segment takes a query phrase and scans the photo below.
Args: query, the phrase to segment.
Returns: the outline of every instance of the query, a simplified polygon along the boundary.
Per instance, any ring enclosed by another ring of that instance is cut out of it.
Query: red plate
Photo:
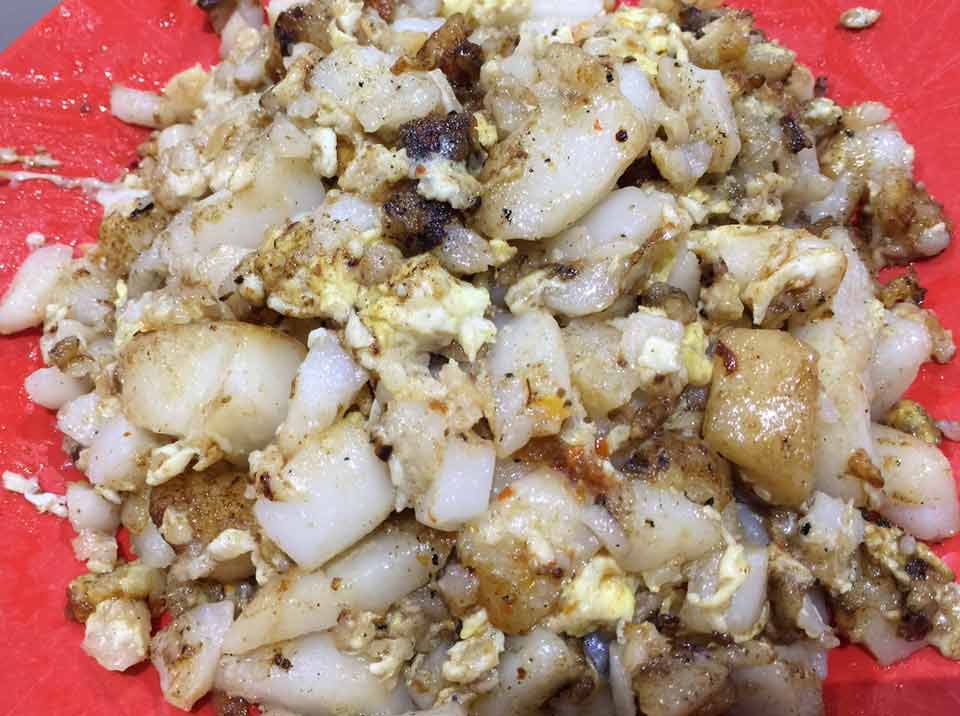
[[[14,146],[25,153],[39,143],[63,161],[62,174],[113,179],[136,158],[135,147],[146,133],[123,125],[108,115],[111,82],[155,89],[174,73],[196,63],[215,62],[217,41],[189,0],[67,0],[0,57],[0,146]],[[887,103],[907,138],[917,149],[917,173],[956,217],[960,196],[954,186],[960,154],[957,114],[960,72],[954,32],[960,32],[960,4],[952,0],[869,0],[868,5],[883,9],[883,17],[874,28],[856,35],[835,27],[840,11],[856,3],[836,0],[739,0],[736,4],[754,9],[759,26],[794,50],[818,74],[829,75],[832,96],[845,103],[873,99]],[[81,570],[70,549],[71,528],[62,520],[36,514],[22,498],[0,491],[3,560],[0,575],[0,693],[5,694],[2,713],[20,716],[55,714],[134,716],[178,713],[162,703],[156,674],[144,665],[123,675],[107,673],[81,652],[82,628],[63,619],[64,587]],[[828,713],[846,716],[937,716],[960,713],[960,667],[926,648],[904,664],[881,670],[861,649],[850,647],[833,652],[826,690]],[[34,332],[0,341],[0,468],[39,475],[43,488],[62,492],[64,480],[78,478],[62,453],[52,414],[29,403],[22,388],[24,377],[41,365]],[[50,239],[75,244],[94,241],[101,210],[81,195],[38,183],[0,187],[0,291],[28,251],[23,239],[38,230]],[[938,417],[960,419],[960,362],[948,366],[926,365],[911,392]],[[929,300],[949,328],[960,328],[960,310],[950,301],[960,256],[953,247],[944,256],[918,266]],[[955,538],[938,549],[955,568],[960,567],[960,539]],[[948,443],[945,450],[960,475],[960,449]]]

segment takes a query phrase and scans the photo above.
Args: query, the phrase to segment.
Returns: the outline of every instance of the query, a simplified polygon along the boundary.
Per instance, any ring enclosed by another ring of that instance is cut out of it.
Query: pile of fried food
[[[181,72],[158,95],[115,86],[111,105],[119,118],[156,129],[113,194],[96,242],[80,252],[50,244],[30,254],[0,306],[0,328],[8,333],[41,324],[44,367],[26,381],[33,401],[55,410],[67,451],[90,481],[70,484],[66,497],[76,553],[90,570],[68,586],[69,614],[85,626],[84,650],[109,670],[152,661],[167,701],[186,710],[212,690],[222,712],[335,716],[423,713],[439,716],[821,714],[827,651],[844,640],[861,644],[888,665],[927,645],[960,659],[960,584],[922,540],[939,541],[960,529],[956,485],[937,443],[957,430],[901,397],[925,361],[947,362],[955,351],[912,270],[882,286],[879,269],[939,254],[951,238],[941,208],[912,177],[913,152],[879,103],[840,108],[792,51],[768,39],[746,12],[665,0],[615,10],[598,0],[273,0],[265,25],[258,2],[201,1],[222,37],[221,64]],[[119,558],[116,533],[128,531],[135,560]]]

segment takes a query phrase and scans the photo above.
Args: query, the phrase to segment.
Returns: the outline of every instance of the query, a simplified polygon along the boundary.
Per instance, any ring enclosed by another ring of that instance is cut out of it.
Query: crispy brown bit
[[[921,307],[925,299],[926,289],[921,286],[916,271],[911,265],[906,272],[893,280],[882,286],[879,292],[879,298],[888,309],[899,303],[909,302]]]
[[[931,310],[923,309],[921,313],[925,325],[933,343],[932,356],[937,363],[941,364],[945,364],[952,359],[956,351],[952,333],[949,329],[944,328],[937,315]]]
[[[681,394],[680,401],[682,408],[689,411],[703,411],[706,406],[707,400],[709,396],[709,388],[705,386],[687,385]]]
[[[244,699],[240,697],[234,696],[229,697],[224,694],[218,693],[214,695],[214,701],[216,705],[216,712],[217,716],[248,716],[250,704]]]
[[[447,225],[454,219],[455,213],[448,204],[424,198],[418,194],[413,184],[407,183],[396,190],[384,204],[386,235],[396,242],[406,258],[428,252],[442,243],[447,231]]]
[[[664,392],[659,392],[642,401],[634,401],[612,414],[615,420],[629,423],[631,440],[638,441],[646,440],[662,427],[664,423],[677,408],[678,398],[675,391],[669,389]]]
[[[632,163],[618,180],[618,187],[622,188],[630,186],[641,186],[648,182],[662,180],[663,178],[649,154],[647,154]]]
[[[668,318],[686,324],[695,321],[697,317],[696,309],[685,292],[664,282],[655,282],[648,286],[640,296],[641,305],[660,308],[664,310]]]
[[[89,573],[78,576],[70,582],[67,588],[67,603],[65,612],[68,618],[83,624],[94,611],[99,603],[108,599],[121,598],[140,600],[149,599],[152,607],[156,607],[161,601],[160,597],[163,589],[165,576],[161,570],[143,566],[139,562],[119,565],[114,571],[104,574]]]
[[[158,527],[162,524],[164,511],[169,507],[175,507],[186,515],[192,529],[194,537],[206,545],[226,529],[251,529],[254,524],[252,508],[253,502],[245,497],[247,482],[245,473],[231,472],[216,474],[209,470],[202,473],[189,471],[172,479],[153,489],[150,500],[150,516]]]
[[[587,484],[596,487],[604,488],[612,486],[611,479],[606,473],[596,455],[587,452],[583,447],[569,445],[556,436],[533,439],[516,454],[515,458],[528,463],[544,463],[565,474],[570,480]]]
[[[814,88],[814,93],[816,97],[821,98],[826,96],[829,91],[829,81],[827,76],[818,76],[815,81]]]
[[[888,528],[893,526],[891,522],[883,516],[876,512],[869,510],[861,509],[861,514],[865,520],[881,527]]]
[[[729,272],[729,270],[724,260],[720,258],[716,261],[707,261],[701,264],[701,283],[703,287],[708,288],[723,276]]]
[[[277,18],[274,28],[274,36],[283,57],[289,55],[293,45],[302,42],[307,42],[316,46],[325,52],[329,52],[333,49],[330,43],[329,30],[330,24],[336,20],[326,3],[319,0],[315,0],[304,5],[297,5],[282,12]]]
[[[925,638],[934,626],[929,617],[922,613],[907,611],[901,618],[897,631],[899,636],[908,641],[918,641]]]
[[[198,8],[206,13],[211,25],[216,32],[221,32],[223,28],[229,20],[237,5],[237,0],[197,0],[196,4]]]
[[[939,445],[942,439],[942,434],[935,422],[922,406],[914,401],[904,399],[895,404],[888,412],[885,418],[886,424],[902,432],[907,433],[931,445]]]
[[[791,153],[796,154],[804,149],[813,147],[812,142],[803,129],[792,115],[784,115],[781,119],[780,123],[784,133],[784,139],[788,148]]]
[[[692,33],[698,38],[702,36],[703,29],[713,18],[703,11],[693,5],[683,7],[679,16],[679,25],[682,31]]]
[[[465,113],[453,113],[443,118],[427,117],[410,121],[399,127],[399,146],[405,148],[409,156],[415,159],[421,159],[434,155],[438,155],[452,161],[465,161],[469,155],[471,143],[471,132],[475,121],[472,115]]]
[[[912,558],[905,563],[904,568],[905,572],[914,580],[921,581],[927,579],[927,570],[928,566],[927,562],[919,558]]]
[[[890,172],[885,176],[877,192],[871,196],[868,210],[863,215],[870,239],[870,247],[880,264],[903,264],[930,256],[937,249],[931,247],[928,231],[942,224],[949,235],[951,225],[944,216],[942,205],[935,201],[923,186],[918,184],[904,172]]]
[[[399,74],[409,69],[429,71],[437,68],[446,76],[459,100],[470,107],[479,106],[482,93],[479,87],[480,70],[484,60],[482,48],[468,40],[472,30],[467,18],[458,12],[448,18],[444,24],[430,36],[418,52],[415,58],[402,57],[393,67],[393,72]]]
[[[374,9],[380,16],[385,21],[389,23],[394,21],[396,10],[396,4],[395,0],[364,0],[364,6]]]
[[[669,636],[675,635],[680,626],[680,621],[677,616],[668,612],[661,612],[657,611],[649,620],[657,629],[659,633]]]
[[[557,278],[563,281],[569,281],[575,279],[579,274],[579,270],[574,266],[563,264],[556,264],[551,269],[551,277]]]
[[[289,671],[293,666],[292,662],[286,657],[281,653],[279,652],[275,654],[273,662],[275,666],[285,671]]]
[[[851,453],[848,459],[847,466],[847,474],[851,475],[877,488],[882,488],[884,484],[884,480],[880,471],[872,462],[869,456],[864,449],[858,448]]]
[[[137,207],[128,216],[118,212],[107,213],[104,217],[99,229],[98,242],[95,250],[95,257],[103,260],[109,272],[118,276],[126,276],[130,266],[140,253],[149,248],[155,238],[166,226],[170,218],[169,213],[150,202]]]
[[[730,468],[727,462],[701,440],[667,430],[657,434],[633,450],[620,469],[632,478],[657,485],[677,489],[693,502],[714,507],[720,512],[733,498],[733,486]]]
[[[200,605],[218,602],[224,600],[224,588],[222,584],[208,580],[197,580],[192,582],[168,584],[162,600],[166,610],[175,618]]]
[[[272,82],[276,83],[280,81],[285,77],[286,71],[283,61],[283,53],[279,42],[275,35],[270,43],[268,56],[265,65],[266,72]],[[269,96],[268,92],[260,98],[261,106],[263,106]]]
[[[66,370],[74,360],[81,356],[81,344],[78,336],[69,336],[57,342],[50,351],[49,356],[52,364],[62,371]]]
[[[716,354],[721,360],[727,375],[737,371],[737,358],[731,349],[725,345],[722,341],[718,341],[716,345]]]

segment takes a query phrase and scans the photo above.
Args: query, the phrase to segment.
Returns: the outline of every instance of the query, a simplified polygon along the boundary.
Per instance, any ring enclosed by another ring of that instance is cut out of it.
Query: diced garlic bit
[[[173,506],[169,506],[164,510],[160,530],[164,540],[170,544],[179,546],[187,544],[193,540],[193,531],[188,514],[184,511]]]
[[[149,611],[144,601],[134,601],[127,599],[108,599],[97,604],[96,608],[86,621],[83,648],[86,653],[95,659],[106,669],[113,671],[124,671],[147,658],[150,636],[151,619]]]
[[[221,562],[230,560],[253,551],[256,544],[251,534],[247,531],[230,528],[220,533],[207,547],[208,554],[215,560]]]

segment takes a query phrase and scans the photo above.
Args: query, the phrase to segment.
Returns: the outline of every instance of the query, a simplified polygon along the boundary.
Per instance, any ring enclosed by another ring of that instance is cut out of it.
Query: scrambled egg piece
[[[87,618],[83,646],[84,651],[95,659],[106,669],[114,671],[123,671],[147,658],[150,636],[150,614],[144,602],[124,599],[109,599],[99,603],[94,612]]]
[[[482,316],[490,304],[489,293],[456,278],[443,269],[433,255],[425,254],[408,261],[386,284],[370,289],[363,294],[358,302],[360,319],[374,337],[381,352],[393,349],[420,351],[440,348],[454,341],[459,342],[470,360],[474,360],[481,346],[495,338],[496,330],[494,324]]]
[[[244,259],[239,270],[241,281],[237,288],[240,294],[255,304],[264,304],[286,315],[304,318],[315,317],[329,318],[343,324],[348,321],[362,292],[360,260],[370,245],[379,240],[380,230],[378,215],[363,201],[350,195],[330,199],[326,211],[305,218],[292,225],[276,227],[269,232],[260,250]],[[348,209],[336,207],[340,200],[348,204]]]
[[[654,78],[657,74],[659,60],[663,57],[672,57],[684,62],[689,61],[689,54],[683,42],[683,30],[666,15],[650,7],[622,7],[611,15],[604,30],[584,45],[585,49],[592,54],[604,54],[622,58],[633,57],[643,71]]]
[[[686,598],[689,603],[696,607],[726,609],[737,590],[743,585],[749,570],[744,554],[744,548],[724,529],[722,533],[727,544],[719,562],[716,582],[714,591],[708,595],[700,594],[693,591],[688,591]]]
[[[81,561],[85,562],[89,572],[105,574],[113,571],[116,565],[118,550],[116,538],[112,535],[93,529],[81,529],[71,542],[76,558]]]
[[[640,307],[637,311],[626,318],[613,320],[612,324],[624,332],[621,341],[621,353],[630,366],[644,374],[650,374],[646,377],[651,380],[654,376],[675,373],[684,368],[684,361],[681,355],[681,346],[684,339],[684,330],[682,324],[667,318],[662,310],[644,307]]]
[[[685,326],[683,340],[681,344],[681,351],[683,362],[687,372],[689,382],[694,385],[703,386],[708,385],[711,381],[713,369],[713,363],[706,355],[708,341],[705,335],[703,327],[698,321]]]
[[[231,560],[248,553],[252,552],[256,545],[253,537],[249,531],[232,528],[228,528],[220,533],[206,548],[208,554],[217,562],[223,562]]]
[[[194,441],[187,439],[183,439],[155,448],[150,452],[147,476],[147,484],[151,486],[158,486],[183,473],[194,458],[198,458],[194,467],[199,470],[205,469],[223,457],[223,452],[216,444],[209,440],[203,439]]]
[[[489,149],[499,140],[498,131],[495,124],[489,120],[483,112],[476,112],[473,114],[475,121],[475,132],[478,143],[485,149]]]
[[[465,619],[460,634],[461,640],[452,646],[447,653],[447,659],[442,666],[442,674],[445,679],[453,683],[464,684],[475,682],[498,666],[500,657],[505,648],[505,635],[490,624],[486,610],[481,609]]]
[[[464,162],[454,162],[448,159],[437,157],[414,165],[411,170],[412,178],[419,179],[417,192],[425,198],[447,203],[455,209],[466,209],[477,203],[482,187],[478,180],[468,173]]]
[[[493,239],[489,241],[489,245],[493,258],[495,266],[502,266],[512,259],[517,254],[518,249],[502,239]]]
[[[480,24],[495,25],[499,24],[518,23],[529,15],[531,8],[531,0],[443,0],[441,13],[445,18],[456,13],[461,13],[473,19]]]
[[[724,259],[732,275],[740,285],[740,300],[752,309],[754,323],[759,326],[763,323],[772,304],[786,291],[798,297],[804,292],[813,291],[816,297],[830,297],[835,293],[846,271],[847,259],[842,251],[829,242],[814,236],[803,230],[796,230],[779,227],[761,227],[741,225],[728,225],[705,231],[695,231],[690,233],[691,249],[712,264]],[[802,305],[795,310],[805,310]]]
[[[611,557],[603,555],[591,558],[572,582],[564,586],[561,594],[558,612],[550,619],[550,627],[576,637],[581,637],[601,627],[613,627],[618,621],[632,618],[635,606],[635,593],[639,585],[638,580],[625,574]]]
[[[319,127],[307,131],[313,150],[312,164],[315,172],[325,178],[331,178],[336,175],[338,165],[337,144],[338,140],[336,132],[328,127]]]
[[[833,101],[828,98],[820,97],[812,100],[808,103],[803,114],[803,120],[815,129],[824,129],[836,125],[841,119],[843,115],[843,109]]]

